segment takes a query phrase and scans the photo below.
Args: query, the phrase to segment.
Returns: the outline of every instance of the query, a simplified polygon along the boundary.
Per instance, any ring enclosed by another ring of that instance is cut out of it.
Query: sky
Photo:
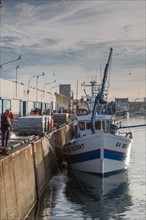
[[[18,64],[20,66],[17,70],[18,82],[23,83],[27,86],[30,77],[40,75],[44,72],[46,75],[39,77],[39,89],[43,89],[45,83],[48,83],[46,90],[56,89],[58,84],[71,84],[71,88],[74,94],[74,98],[80,98],[84,94],[84,87],[80,85],[84,82],[88,85],[91,80],[96,80],[100,85],[102,76],[109,56],[110,48],[113,48],[112,61],[109,76],[109,100],[114,100],[115,97],[120,98],[128,98],[132,101],[136,99],[142,101],[146,94],[145,84],[146,80],[145,62],[146,58],[145,54],[146,52],[146,0],[109,0],[107,1],[93,0],[2,0],[2,6],[0,9],[0,64],[17,59],[21,55],[22,59],[2,66],[2,78],[12,80],[16,80],[16,68]],[[32,77],[30,85],[36,87],[36,80]],[[86,92],[90,95],[90,87],[86,87]],[[51,83],[56,79],[56,83]]]

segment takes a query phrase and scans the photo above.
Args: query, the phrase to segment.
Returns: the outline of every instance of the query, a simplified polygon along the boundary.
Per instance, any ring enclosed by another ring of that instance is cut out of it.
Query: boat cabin
[[[100,115],[96,116],[94,125],[95,127],[95,133],[97,133],[97,131],[101,130],[105,132],[108,132],[111,124],[113,121],[111,116],[109,115]],[[84,116],[78,117],[78,122],[80,133],[80,137],[83,136],[90,135],[91,133],[91,115],[86,115]]]

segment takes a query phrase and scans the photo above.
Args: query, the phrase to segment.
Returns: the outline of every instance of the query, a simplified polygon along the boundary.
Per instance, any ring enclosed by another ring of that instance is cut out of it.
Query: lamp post
[[[52,89],[57,88],[59,84],[58,85],[51,87],[50,95],[51,93],[52,95]]]
[[[17,59],[13,60],[0,64],[0,79],[1,77],[1,71],[3,66],[13,62],[15,62],[21,59],[21,57],[20,55]]]
[[[29,92],[30,85],[30,80],[34,78],[36,78],[36,101],[38,101],[38,80],[40,76],[44,76],[45,75],[44,71],[42,74],[35,76],[34,75],[29,78],[28,81],[28,86],[27,93],[28,97],[29,95],[30,90]]]
[[[28,86],[27,93],[28,95],[30,91],[29,90],[30,85],[30,81],[32,78],[36,78],[36,76],[33,76],[29,78],[28,81]]]
[[[15,62],[21,59],[22,59],[20,55],[18,58],[10,61],[8,61],[4,63],[0,64],[0,89],[1,87],[1,82],[2,74],[2,70],[3,66],[4,66],[11,63]],[[1,98],[1,88],[0,90],[0,100]]]
[[[50,96],[51,108],[52,111],[53,109],[53,100],[55,99],[52,99],[52,89],[56,88],[60,85],[59,84],[55,86],[53,86],[51,87]]]
[[[19,67],[19,65],[17,65],[16,68],[16,99],[17,97],[17,82],[18,84],[17,77],[17,71]]]
[[[30,80],[36,77],[37,76],[32,76],[28,79],[28,83],[27,96],[27,102],[29,99],[29,94],[30,90],[29,92],[30,84]]]
[[[3,63],[4,64],[0,64],[0,65],[1,70],[3,66],[10,63],[15,62],[21,59],[21,57],[20,55],[17,59]]]
[[[54,81],[46,83],[45,83],[43,88],[44,94],[45,96],[45,86],[56,82],[56,80],[54,80]]]
[[[38,103],[38,81],[40,76],[44,76],[45,75],[44,71],[42,74],[36,76],[36,100]]]

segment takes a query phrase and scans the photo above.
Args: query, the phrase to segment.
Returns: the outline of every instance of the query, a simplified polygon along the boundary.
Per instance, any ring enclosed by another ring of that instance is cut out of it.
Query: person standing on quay
[[[12,111],[12,110],[13,109],[9,108],[10,113],[9,113],[11,125],[12,125],[14,121],[14,117]]]
[[[6,148],[7,150],[7,146],[9,138],[11,126],[10,111],[8,108],[1,116],[1,125],[2,141],[2,147],[6,147],[4,149]],[[5,150],[4,151],[5,153]]]

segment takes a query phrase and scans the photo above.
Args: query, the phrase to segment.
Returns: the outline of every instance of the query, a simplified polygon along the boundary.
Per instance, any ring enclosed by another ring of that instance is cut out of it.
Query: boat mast
[[[105,67],[104,72],[102,83],[101,89],[100,91],[95,98],[94,106],[93,108],[91,120],[91,129],[92,133],[95,133],[94,123],[95,119],[96,112],[100,113],[99,112],[99,104],[103,104],[105,101],[103,99],[105,88],[105,86],[108,74],[109,67],[111,62],[112,54],[113,49],[111,47],[110,51],[108,61]]]
[[[94,92],[95,89],[93,89],[97,86],[97,82],[95,80],[88,82],[91,84],[85,84],[85,82],[80,85],[86,87],[91,87],[91,95],[93,98],[95,93]],[[85,91],[85,90],[84,89],[84,91]],[[85,94],[86,94],[86,93],[85,92]]]
[[[96,84],[98,83],[94,80],[89,82],[91,84],[85,84],[85,82],[80,85],[86,87],[91,87],[91,111],[93,108],[93,104],[95,97],[95,91],[97,86],[101,86]],[[84,87],[84,91],[87,98],[87,94],[85,89]]]

